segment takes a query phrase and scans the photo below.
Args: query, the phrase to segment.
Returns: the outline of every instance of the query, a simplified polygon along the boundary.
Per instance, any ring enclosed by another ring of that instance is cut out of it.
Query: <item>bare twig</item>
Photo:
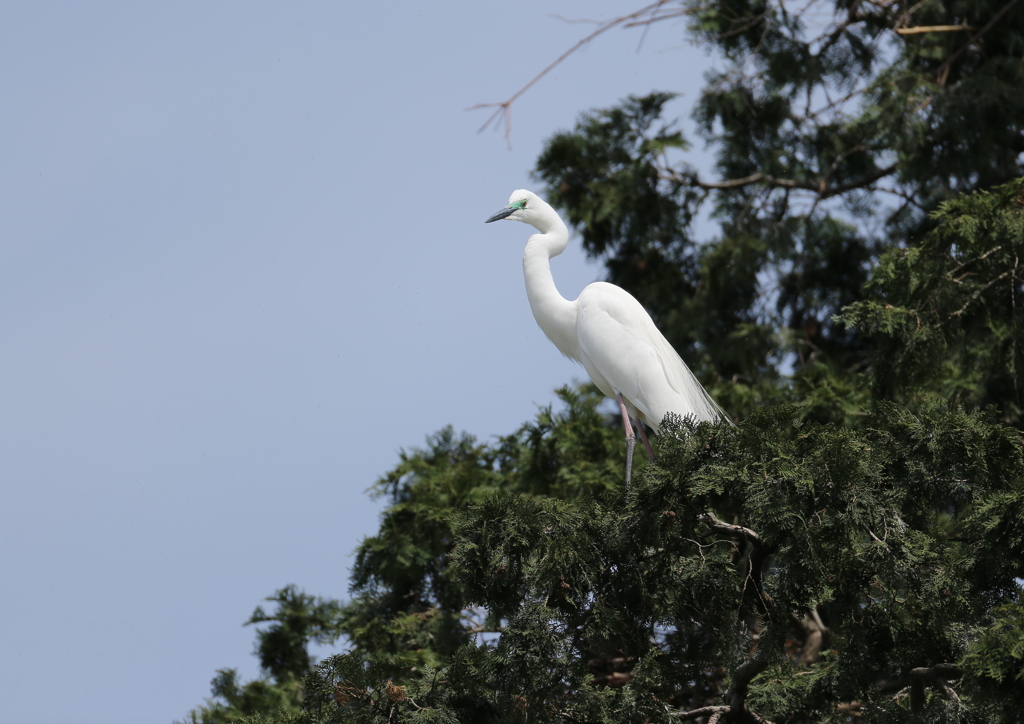
[[[641,50],[650,28],[651,23],[657,12],[657,7],[651,11],[650,17],[644,25],[643,31],[637,46],[636,52],[639,53]],[[631,27],[634,23],[627,23],[625,27]]]
[[[604,21],[582,18],[572,19],[553,13],[549,13],[549,17],[559,20],[567,24],[582,24],[601,25]]]
[[[1012,270],[1007,270],[995,278],[990,281],[978,290],[965,302],[961,308],[951,314],[949,318],[961,316],[973,302],[977,300],[982,294],[994,285],[1010,274]]]
[[[905,201],[904,205],[912,205],[924,212],[926,209],[911,196],[904,192],[897,189],[880,186],[876,186],[873,190],[879,191],[892,194],[901,198]],[[890,218],[895,218],[895,213],[894,216]]]
[[[685,11],[675,11],[668,13],[655,15],[652,11],[652,16],[644,20],[635,20],[624,25],[624,27],[635,27],[643,25],[648,26],[653,23],[672,18],[685,16],[688,13]]]
[[[810,96],[808,99],[808,109],[805,113],[805,118],[796,117],[792,119],[801,121],[814,119],[835,107],[839,106],[858,95],[865,93],[869,88],[866,86],[854,90],[840,98],[830,102],[818,109],[811,111],[809,109]]]
[[[481,132],[496,122],[505,122],[505,137],[510,147],[511,119],[511,108],[513,103],[517,99],[543,77],[567,58],[596,37],[613,28],[650,13],[654,12],[663,5],[667,4],[670,0],[658,0],[628,15],[620,16],[604,22],[598,25],[597,29],[579,41],[567,50],[509,98],[505,102],[477,104],[465,110],[473,110],[483,108],[495,108],[494,112],[481,127],[478,132]]]
[[[1003,248],[1002,245],[998,245],[982,254],[964,261],[954,269],[948,272],[948,275],[955,281],[959,281],[964,276],[956,277],[959,272],[967,266],[976,262],[983,260],[992,254],[999,251]]]
[[[845,150],[838,155],[830,167],[822,177],[820,181],[818,190],[819,196],[825,191],[828,179],[838,168],[840,164],[852,155],[859,152],[868,150],[866,144],[858,144]]]

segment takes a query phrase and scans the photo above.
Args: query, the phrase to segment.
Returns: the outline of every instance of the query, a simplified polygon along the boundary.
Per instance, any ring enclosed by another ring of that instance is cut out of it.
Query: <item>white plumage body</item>
[[[721,417],[721,411],[658,329],[642,305],[625,290],[606,282],[597,282],[587,286],[574,303],[577,308],[577,333],[581,354],[579,361],[600,390],[613,399],[621,392],[632,416],[645,422],[657,432],[666,413],[673,412],[683,417],[690,415],[701,421],[718,421]]]
[[[505,218],[529,223],[540,232],[529,237],[523,259],[527,295],[536,321],[549,340],[566,356],[580,363],[600,390],[619,402],[625,413],[646,423],[657,432],[667,412],[694,417],[699,421],[723,421],[727,418],[658,329],[644,307],[628,292],[610,283],[596,282],[587,286],[575,301],[565,300],[557,290],[550,269],[550,259],[564,251],[568,241],[568,230],[552,207],[530,191],[518,190],[512,194],[508,206],[490,218],[489,222]],[[632,431],[626,419],[630,456],[632,449]]]

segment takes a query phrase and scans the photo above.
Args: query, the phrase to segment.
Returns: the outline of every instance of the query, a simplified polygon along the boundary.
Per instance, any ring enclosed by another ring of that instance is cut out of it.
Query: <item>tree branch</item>
[[[742,717],[745,712],[754,715],[746,707],[745,701],[749,692],[749,685],[753,678],[767,668],[768,662],[766,658],[760,655],[745,662],[737,668],[733,676],[731,685],[724,697],[729,706],[730,718],[737,721],[742,721]],[[764,721],[759,715],[757,720]]]
[[[938,32],[947,32],[963,30],[967,31],[975,29],[971,26],[965,24],[961,25],[948,25],[926,26],[918,26],[907,28],[897,28],[895,32],[902,35]]]
[[[918,713],[923,710],[926,685],[930,685],[941,693],[945,698],[959,701],[959,697],[949,685],[947,680],[960,678],[964,675],[962,670],[954,664],[948,663],[940,663],[929,668],[925,667],[914,668],[908,674],[883,683],[880,687],[881,692],[895,691],[902,692],[909,684],[911,712]]]
[[[720,720],[731,708],[727,706],[720,705],[718,706],[709,706],[685,712],[680,712],[670,713],[669,716],[675,717],[685,721],[699,718],[705,716],[709,717],[707,724],[717,724]],[[753,711],[746,710],[746,715],[751,718],[758,724],[772,724],[772,722]]]
[[[796,612],[791,613],[793,620],[802,630],[804,634],[803,648],[796,663],[801,666],[808,666],[819,661],[825,634],[828,630],[821,620],[816,608],[812,608],[808,614],[801,617]]]
[[[465,110],[473,110],[483,108],[496,108],[494,112],[480,128],[478,133],[488,128],[491,124],[499,119],[504,122],[506,130],[505,137],[511,149],[510,139],[511,127],[511,107],[515,100],[523,94],[543,77],[567,58],[590,41],[612,28],[629,22],[646,14],[655,12],[671,0],[659,0],[627,15],[617,17],[602,23],[591,33],[576,43],[545,68],[504,102],[476,104]]]
[[[963,674],[959,668],[952,664],[939,664],[929,668],[922,667],[911,670],[910,675],[911,711],[915,713],[922,711],[924,706],[924,684],[930,684],[937,689],[946,697],[959,701],[959,698],[948,685],[946,678],[960,678]]]
[[[722,533],[739,537],[747,541],[749,549],[746,553],[747,564],[744,578],[752,581],[761,604],[761,610],[765,612],[772,612],[775,607],[774,599],[764,591],[762,580],[762,567],[764,562],[773,551],[775,547],[766,545],[758,533],[748,528],[723,522],[716,518],[713,513],[709,512],[699,516],[709,523],[710,528],[699,535],[702,539],[715,532]],[[746,583],[744,583],[744,594],[741,594],[741,603],[746,589]]]
[[[694,177],[688,180],[690,184],[708,190],[719,190],[737,188],[760,183],[774,187],[806,190],[815,192],[819,200],[827,199],[853,189],[866,187],[886,176],[890,175],[896,171],[898,164],[894,163],[862,178],[829,187],[825,185],[832,170],[817,182],[778,178],[759,172],[745,177],[719,182],[706,182]],[[683,177],[676,175],[673,180],[684,181]],[[864,149],[856,147],[850,151]]]
[[[730,534],[739,536],[756,545],[762,544],[762,540],[756,532],[750,529],[740,526],[726,523],[720,520],[712,513],[708,512],[701,516],[710,526],[709,530],[701,534],[700,537],[705,537],[712,532],[717,532]]]
[[[708,706],[684,712],[674,712],[669,715],[683,720],[687,720],[694,719],[705,716],[714,715],[720,716],[730,709],[728,706],[720,705],[718,706]]]

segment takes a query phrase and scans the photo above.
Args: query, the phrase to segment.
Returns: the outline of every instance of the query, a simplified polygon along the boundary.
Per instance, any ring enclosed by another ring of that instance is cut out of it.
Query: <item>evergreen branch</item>
[[[709,190],[720,190],[737,188],[760,183],[774,187],[814,191],[820,201],[854,189],[866,187],[896,171],[898,164],[894,163],[860,179],[829,187],[826,186],[830,171],[817,182],[778,178],[759,172],[741,178],[718,182],[705,182],[695,177],[689,180],[690,185]],[[677,174],[669,180],[684,181],[683,177]],[[849,152],[864,149],[856,147]]]
[[[863,144],[857,144],[845,150],[838,155],[829,168],[820,180],[818,189],[819,197],[825,191],[828,180],[835,172],[839,167],[841,163],[851,156],[859,152],[868,150],[867,145]]]
[[[729,38],[741,34],[754,27],[766,18],[767,13],[763,13],[758,15],[750,17],[744,24],[732,29],[715,35],[708,38],[708,40],[714,42]]]

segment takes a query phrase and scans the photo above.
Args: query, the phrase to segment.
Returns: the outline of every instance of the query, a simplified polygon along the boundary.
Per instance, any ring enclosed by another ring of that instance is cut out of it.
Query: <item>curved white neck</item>
[[[567,357],[579,361],[579,347],[576,332],[576,304],[563,298],[556,288],[550,268],[550,259],[564,251],[568,241],[568,229],[552,209],[550,214],[545,214],[535,225],[541,233],[533,235],[528,239],[523,258],[523,267],[528,298],[536,321],[549,340]]]

